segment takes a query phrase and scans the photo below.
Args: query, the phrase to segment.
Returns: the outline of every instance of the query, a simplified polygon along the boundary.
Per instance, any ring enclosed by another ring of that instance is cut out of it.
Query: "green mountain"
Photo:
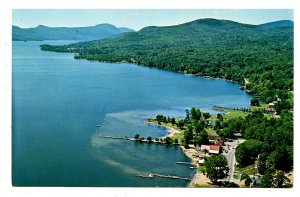
[[[133,63],[145,66],[152,67],[204,76],[218,77],[238,82],[243,85],[247,82],[246,88],[248,92],[259,97],[266,102],[282,99],[282,109],[290,109],[293,104],[292,94],[293,86],[293,21],[279,21],[271,23],[259,25],[255,25],[243,24],[226,20],[204,19],[194,21],[174,26],[158,27],[152,26],[144,28],[137,32],[131,32],[115,38],[96,41],[84,42],[62,46],[41,45],[41,49],[46,50],[64,52],[72,52],[77,54],[74,58],[100,61]]]
[[[110,24],[100,24],[95,26],[87,27],[49,27],[41,25],[34,28],[22,28],[15,26],[12,27],[12,41],[21,41],[52,40],[86,40],[84,41],[92,40],[96,40],[111,37],[119,34],[134,31],[127,28],[121,27],[123,28],[118,28]]]
[[[286,27],[293,27],[293,21],[287,20],[280,20],[282,21],[278,21],[267,23],[260,25],[260,27],[267,28],[271,28]]]

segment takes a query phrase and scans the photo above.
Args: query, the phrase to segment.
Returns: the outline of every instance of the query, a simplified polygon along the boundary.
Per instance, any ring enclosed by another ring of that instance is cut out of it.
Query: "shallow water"
[[[127,64],[90,62],[85,60],[73,60],[73,54],[58,53],[41,51],[38,46],[43,43],[62,44],[66,41],[48,41],[44,42],[13,42],[13,130],[13,185],[20,186],[107,186],[119,187],[128,186],[151,187],[182,187],[188,185],[187,181],[157,178],[147,179],[136,177],[137,174],[146,174],[150,172],[187,177],[192,177],[194,173],[187,165],[176,165],[176,161],[189,161],[178,147],[152,144],[143,144],[126,141],[96,138],[97,135],[127,136],[131,137],[138,133],[145,138],[149,136],[153,138],[165,135],[166,129],[146,124],[142,122],[149,117],[159,114],[164,114],[177,117],[183,117],[186,109],[193,106],[200,107],[202,111],[211,111],[212,105],[220,105],[236,107],[248,107],[251,97],[244,92],[239,90],[239,85],[221,80],[195,77],[167,71],[148,68]],[[98,129],[95,125],[102,125]]]

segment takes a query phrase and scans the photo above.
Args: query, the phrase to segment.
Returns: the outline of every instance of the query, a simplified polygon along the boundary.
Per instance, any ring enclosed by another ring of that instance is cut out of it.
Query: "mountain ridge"
[[[92,26],[82,27],[50,27],[43,25],[39,25],[36,27],[27,28],[23,28],[13,25],[12,28],[12,41],[22,41],[53,40],[83,40],[85,41],[102,39],[107,38],[118,35],[124,33],[131,32],[134,30],[124,27],[118,28],[110,24],[106,23],[104,24],[100,24]]]

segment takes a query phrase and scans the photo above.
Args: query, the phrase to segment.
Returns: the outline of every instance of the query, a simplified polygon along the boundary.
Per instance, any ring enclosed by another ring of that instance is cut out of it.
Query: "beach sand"
[[[173,128],[167,127],[168,129],[168,135],[165,137],[173,137],[176,133],[180,133],[181,132]]]
[[[197,185],[203,185],[201,186],[209,185],[211,184],[209,179],[202,173],[200,172],[196,172],[196,173],[189,184],[188,187],[195,187]]]

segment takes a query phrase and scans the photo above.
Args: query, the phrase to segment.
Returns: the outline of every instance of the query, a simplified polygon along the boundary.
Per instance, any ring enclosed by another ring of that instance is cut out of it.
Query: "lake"
[[[166,129],[143,123],[146,118],[160,114],[181,117],[185,116],[185,109],[189,109],[194,106],[199,108],[203,111],[213,112],[211,108],[215,105],[220,105],[232,107],[249,107],[251,96],[240,90],[239,85],[222,80],[203,78],[129,64],[91,62],[84,60],[75,60],[71,54],[40,51],[39,44],[63,44],[71,41],[45,41],[43,42],[13,42],[12,116],[12,184],[16,186],[92,186],[115,187],[186,187],[188,181],[157,178],[147,179],[136,177],[137,174],[146,174],[152,172],[169,175],[174,175],[191,178],[195,172],[186,165],[177,165],[176,161],[189,161],[179,147],[150,144],[142,144],[135,142],[97,138],[97,135],[126,136],[132,137],[137,133],[146,138],[150,136],[154,138],[166,135]]]

